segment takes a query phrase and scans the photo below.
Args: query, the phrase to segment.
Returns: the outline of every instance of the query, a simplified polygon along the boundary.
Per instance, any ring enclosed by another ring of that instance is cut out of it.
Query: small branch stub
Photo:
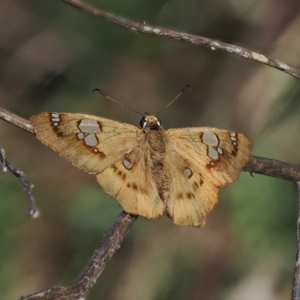
[[[32,218],[36,218],[39,216],[39,212],[36,206],[35,199],[33,195],[32,191],[34,187],[30,180],[25,177],[23,172],[15,168],[5,157],[5,151],[1,146],[0,149],[0,166],[5,173],[8,169],[15,177],[17,177],[20,182],[21,183],[29,198],[29,208],[28,215]]]

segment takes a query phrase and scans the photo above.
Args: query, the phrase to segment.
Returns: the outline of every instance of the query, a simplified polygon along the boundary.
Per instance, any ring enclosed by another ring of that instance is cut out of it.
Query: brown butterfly
[[[205,225],[206,215],[211,209],[217,200],[218,189],[235,180],[250,157],[251,141],[243,134],[231,131],[208,127],[190,128],[183,128],[164,130],[158,117],[145,114],[140,123],[142,130],[132,125],[85,114],[71,113],[44,112],[29,118],[37,137],[40,141],[59,153],[62,157],[89,173],[96,175],[98,181],[108,195],[115,197],[126,212],[147,218],[154,219],[166,213],[176,224],[199,227]]]

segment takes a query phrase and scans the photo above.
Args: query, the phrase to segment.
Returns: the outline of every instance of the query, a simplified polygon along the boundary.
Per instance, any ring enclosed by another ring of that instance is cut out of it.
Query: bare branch
[[[298,183],[297,181],[298,193],[298,212],[297,231],[297,235],[296,252],[296,256],[294,274],[294,278],[293,282],[292,295],[291,299],[294,300],[299,300],[300,298],[300,180]]]
[[[31,132],[29,133],[34,133],[33,127],[32,126],[29,121],[10,112],[2,108],[0,108],[0,119],[1,119],[22,129]]]
[[[132,21],[123,17],[118,16],[96,8],[93,6],[82,2],[78,0],[60,0],[82,11],[92,15],[98,18],[117,25],[137,32],[154,35],[158,36],[187,42],[198,45],[202,45],[208,47],[212,50],[218,49],[238,56],[264,64],[282,71],[296,77],[300,77],[300,70],[272,57],[268,56],[249,50],[245,48],[215,40],[203,37],[167,29],[159,27]]]
[[[120,246],[125,236],[137,218],[137,216],[130,215],[123,211],[102,241],[98,249],[95,250],[92,256],[78,278],[70,285],[53,287],[43,291],[19,298],[19,300],[52,300],[56,299],[63,300],[84,300],[86,296],[104,269],[108,260],[110,260],[115,252]]]
[[[300,165],[290,163],[277,160],[260,157],[252,156],[249,161],[243,169],[243,171],[247,172],[260,174],[274,177],[283,179],[294,182],[300,181]]]
[[[0,146],[0,166],[5,173],[8,169],[14,176],[16,176],[22,185],[24,189],[28,195],[29,199],[29,208],[28,215],[33,218],[37,218],[39,216],[39,212],[37,208],[35,203],[35,199],[32,192],[34,186],[30,180],[25,177],[23,172],[15,168],[5,157],[5,153],[4,149]]]

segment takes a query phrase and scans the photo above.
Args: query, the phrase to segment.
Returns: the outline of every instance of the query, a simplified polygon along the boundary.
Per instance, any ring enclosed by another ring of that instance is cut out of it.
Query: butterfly
[[[241,133],[211,127],[178,128],[166,130],[161,126],[161,121],[157,116],[145,114],[140,122],[141,128],[128,124],[100,117],[84,114],[74,113],[44,112],[31,117],[30,121],[36,133],[36,137],[43,143],[59,153],[64,158],[79,168],[89,173],[96,175],[97,180],[107,194],[117,199],[124,210],[128,213],[142,216],[149,219],[155,219],[165,214],[176,224],[198,227],[205,225],[206,215],[213,207],[217,200],[218,192],[220,188],[235,180],[250,157],[251,145],[251,140]]]

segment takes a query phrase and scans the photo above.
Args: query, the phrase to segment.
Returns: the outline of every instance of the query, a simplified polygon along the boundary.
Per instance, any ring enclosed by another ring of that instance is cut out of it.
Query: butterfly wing
[[[191,226],[203,226],[205,222],[205,216],[210,211],[217,200],[218,189],[222,187],[236,179],[242,168],[250,158],[251,142],[245,135],[215,128],[205,128],[193,128],[171,129],[166,132],[168,139],[168,154],[166,160],[170,174],[172,174],[170,185],[170,196],[167,206],[167,213],[174,223]]]
[[[40,141],[56,151],[64,158],[79,168],[93,174],[101,172],[118,160],[126,152],[134,148],[138,141],[138,137],[140,130],[136,127],[132,125],[90,115],[73,113],[51,113],[45,112],[31,117],[30,121],[36,133],[36,136]]]
[[[97,180],[106,192],[113,197],[117,198],[124,210],[129,213],[140,215],[146,218],[156,218],[162,215],[165,210],[165,206],[159,196],[157,188],[152,177],[150,164],[151,164],[149,149],[147,148],[147,144],[142,141],[137,146],[137,147],[125,154],[120,161],[118,161],[104,171],[97,175]]]
[[[140,148],[143,144],[140,140],[143,138],[142,131],[133,125],[122,123],[108,119],[84,114],[60,113],[49,113],[46,112],[33,116],[29,119],[36,133],[36,136],[40,141],[56,151],[64,158],[73,164],[89,173],[97,174],[97,179],[107,193],[118,200],[125,211],[129,213],[138,214],[150,218],[155,218],[162,214],[164,210],[164,206],[158,195],[154,182],[150,175],[150,170],[147,165],[147,158],[148,152]]]

